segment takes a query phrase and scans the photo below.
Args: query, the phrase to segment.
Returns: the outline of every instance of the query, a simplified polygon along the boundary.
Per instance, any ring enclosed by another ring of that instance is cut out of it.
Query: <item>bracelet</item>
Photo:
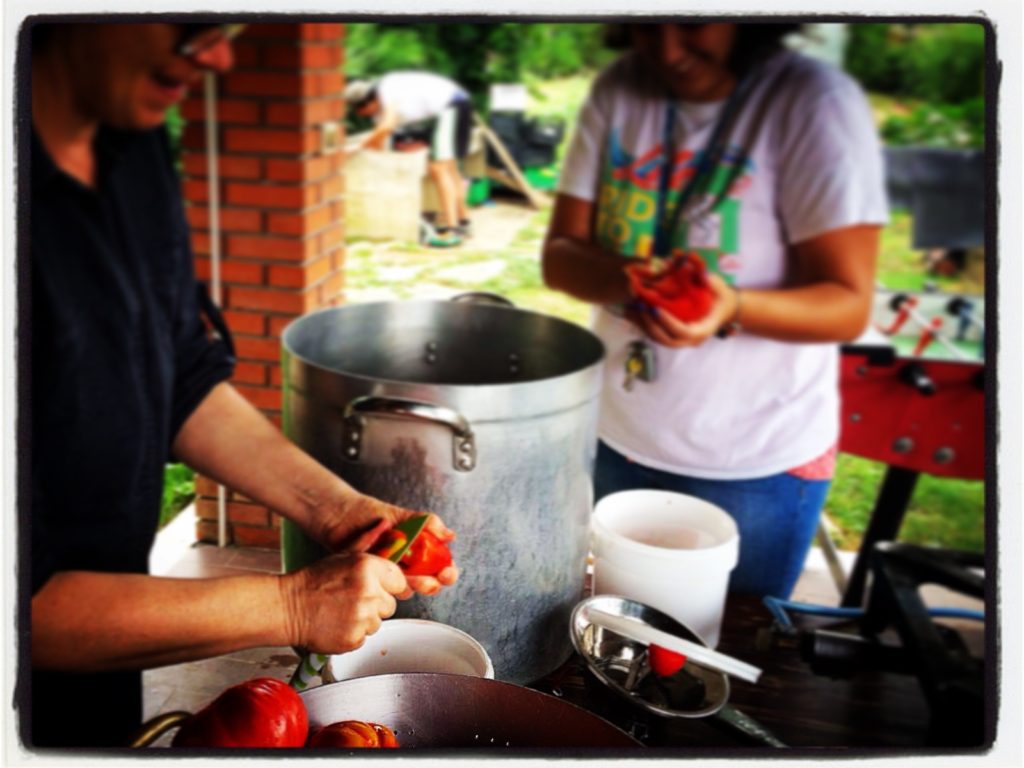
[[[742,306],[742,295],[741,290],[737,287],[731,286],[736,296],[736,307],[731,320],[727,322],[719,328],[715,335],[721,339],[726,339],[739,333],[742,329],[740,318]]]

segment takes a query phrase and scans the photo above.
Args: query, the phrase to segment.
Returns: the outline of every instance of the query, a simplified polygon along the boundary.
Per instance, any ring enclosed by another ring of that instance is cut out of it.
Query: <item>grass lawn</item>
[[[900,541],[981,552],[984,546],[984,512],[985,490],[983,482],[961,480],[920,475],[900,533]],[[835,536],[837,546],[842,549],[858,549],[886,469],[885,464],[846,454],[840,454],[835,478],[825,505],[826,512],[837,528]]]

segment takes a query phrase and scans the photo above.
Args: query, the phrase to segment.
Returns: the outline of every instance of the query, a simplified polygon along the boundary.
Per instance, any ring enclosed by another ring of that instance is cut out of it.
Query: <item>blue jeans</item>
[[[594,480],[596,500],[615,492],[636,489],[656,489],[676,492],[700,498],[714,504],[729,513],[737,523],[740,537],[739,562],[730,579],[730,591],[788,598],[801,572],[816,530],[820,513],[830,484],[828,480],[807,480],[785,473],[748,480],[711,480],[679,475],[646,467],[630,460],[600,442],[598,450]]]

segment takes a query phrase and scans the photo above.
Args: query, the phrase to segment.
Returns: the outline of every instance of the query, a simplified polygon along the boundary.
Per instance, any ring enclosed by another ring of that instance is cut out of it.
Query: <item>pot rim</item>
[[[321,308],[299,316],[287,324],[282,331],[280,337],[283,353],[299,360],[305,365],[328,374],[340,375],[356,380],[372,383],[399,386],[414,386],[463,388],[484,388],[495,390],[501,387],[520,387],[532,384],[547,383],[578,375],[603,363],[607,355],[604,343],[592,330],[555,316],[519,307],[493,304],[462,304],[448,300],[415,299],[368,302]],[[470,311],[516,313],[545,321],[565,329],[567,333],[576,334],[595,345],[596,356],[592,361],[573,370],[550,376],[522,381],[507,381],[488,383],[475,383],[419,382],[354,372],[326,365],[296,350],[294,343],[290,339],[305,325],[321,316],[356,311],[369,311],[394,304],[417,306],[458,307],[458,311]]]

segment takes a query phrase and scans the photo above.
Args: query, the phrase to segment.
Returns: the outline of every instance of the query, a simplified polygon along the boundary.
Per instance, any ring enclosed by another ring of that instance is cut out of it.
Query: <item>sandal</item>
[[[451,233],[436,233],[427,239],[426,244],[431,247],[452,247],[461,245],[462,239],[452,231]]]

